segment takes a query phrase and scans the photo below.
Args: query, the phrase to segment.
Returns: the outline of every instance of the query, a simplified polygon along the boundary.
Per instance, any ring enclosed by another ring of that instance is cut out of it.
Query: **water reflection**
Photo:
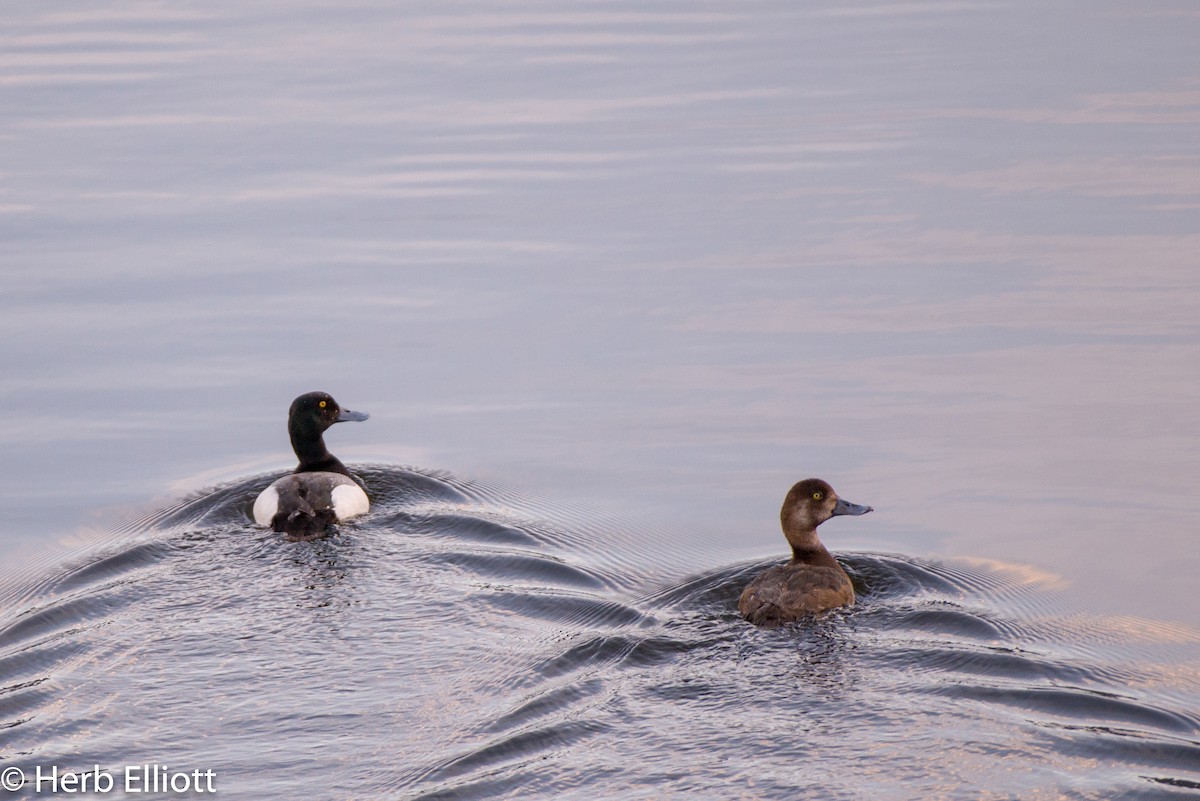
[[[226,785],[270,793],[317,779],[404,797],[559,794],[604,779],[605,786],[714,789],[732,782],[761,781],[771,797],[808,786],[796,760],[835,776],[848,759],[884,762],[916,786],[930,777],[901,744],[918,739],[953,749],[974,768],[937,779],[944,790],[982,787],[980,776],[996,776],[998,752],[1020,765],[1053,765],[1041,780],[1060,784],[1080,766],[1105,757],[1113,767],[1094,779],[1106,794],[1138,786],[1129,766],[1152,770],[1155,781],[1194,782],[1190,759],[1200,750],[1193,704],[1200,676],[1171,668],[1170,649],[1200,642],[1200,633],[1185,627],[1063,617],[1060,576],[985,560],[947,564],[872,553],[843,554],[861,602],[802,625],[763,631],[742,622],[735,601],[746,582],[771,562],[743,563],[663,584],[638,572],[654,551],[622,531],[575,524],[548,508],[446,475],[369,465],[358,468],[373,493],[372,513],[327,540],[296,544],[249,525],[249,504],[273,474],[209,490],[125,527],[121,542],[86,553],[21,592],[0,624],[0,656],[12,681],[1,695],[12,755],[71,766],[153,757],[141,733],[152,714],[164,734],[154,748],[219,765]],[[318,743],[327,760],[304,767],[288,756]],[[846,778],[838,792],[854,793],[861,778]],[[615,562],[604,555],[618,542],[625,555]],[[1118,756],[1113,738],[1138,744]],[[977,750],[981,735],[995,748]]]
[[[679,793],[858,796],[857,776],[932,796],[984,785],[1020,796],[1141,797],[1191,790],[1194,709],[1197,441],[1197,227],[1195,16],[1193,9],[887,2],[823,7],[730,4],[426,9],[310,2],[278,9],[14,7],[0,36],[0,260],[1,394],[12,424],[0,429],[5,685],[6,754],[102,762],[146,757],[146,721],[166,753],[218,759],[244,796],[272,797],[326,787],[331,795],[587,795],[601,779],[630,797]],[[374,439],[346,459],[437,466],[538,494],[530,502],[416,472],[371,467],[380,494],[401,502],[335,541],[289,552],[241,530],[241,481],[288,464],[278,404],[319,385],[375,410]],[[781,640],[744,633],[724,605],[750,560],[776,553],[778,492],[813,472],[870,489],[884,525],[845,529],[830,543],[876,600],[828,628]],[[88,536],[76,530],[98,508],[158,508],[151,499],[176,486],[206,491],[176,513]],[[936,749],[967,755],[938,776],[908,747],[916,730]],[[880,553],[970,555],[989,560],[963,568]]]

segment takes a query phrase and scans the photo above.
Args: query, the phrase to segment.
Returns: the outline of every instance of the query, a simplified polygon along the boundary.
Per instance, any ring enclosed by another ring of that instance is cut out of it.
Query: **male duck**
[[[739,599],[739,611],[749,622],[762,626],[776,626],[825,610],[854,603],[855,595],[849,576],[819,540],[816,529],[821,523],[836,515],[860,515],[873,511],[872,507],[853,504],[839,498],[831,486],[823,480],[812,478],[795,483],[786,497],[781,510],[782,528],[794,554],[790,562],[767,569],[744,589]]]
[[[368,414],[344,409],[326,392],[312,392],[296,397],[289,409],[288,428],[292,446],[300,462],[292,474],[282,477],[263,490],[254,503],[253,516],[257,524],[287,534],[289,540],[311,540],[328,534],[332,524],[364,514],[369,510],[368,496],[346,467],[326,449],[323,432],[335,423],[367,420]]]

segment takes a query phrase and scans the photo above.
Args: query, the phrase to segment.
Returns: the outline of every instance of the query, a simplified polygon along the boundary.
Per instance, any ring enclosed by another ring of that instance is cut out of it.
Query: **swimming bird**
[[[749,622],[762,626],[777,626],[821,611],[854,603],[855,595],[849,576],[820,541],[815,530],[820,524],[836,515],[860,515],[873,511],[872,507],[854,504],[842,500],[828,483],[820,479],[810,478],[795,484],[787,494],[781,510],[781,521],[784,534],[792,548],[792,558],[788,563],[770,568],[753,580],[744,590],[739,599],[739,611]]]
[[[326,392],[312,392],[296,397],[289,409],[288,429],[293,449],[300,462],[291,474],[282,477],[263,490],[254,503],[253,516],[257,524],[287,534],[289,540],[310,540],[329,534],[332,524],[364,514],[369,510],[369,501],[364,490],[344,465],[326,449],[322,434],[335,423],[368,420],[369,414],[344,409]]]

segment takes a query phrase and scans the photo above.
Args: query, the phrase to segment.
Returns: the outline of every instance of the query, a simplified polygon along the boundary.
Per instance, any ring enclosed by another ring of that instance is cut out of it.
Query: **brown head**
[[[873,511],[872,507],[855,504],[842,500],[827,482],[816,478],[809,478],[795,484],[788,493],[781,509],[781,522],[785,536],[796,552],[821,547],[816,534],[817,526],[834,516],[843,515],[860,515]]]

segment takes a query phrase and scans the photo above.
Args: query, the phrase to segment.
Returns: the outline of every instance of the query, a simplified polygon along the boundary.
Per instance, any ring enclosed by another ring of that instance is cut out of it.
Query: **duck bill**
[[[860,505],[848,502],[839,498],[832,512],[832,516],[843,515],[861,515],[874,510],[871,506]]]
[[[369,414],[364,412],[354,411],[342,408],[335,422],[355,422],[364,421],[369,418]]]

